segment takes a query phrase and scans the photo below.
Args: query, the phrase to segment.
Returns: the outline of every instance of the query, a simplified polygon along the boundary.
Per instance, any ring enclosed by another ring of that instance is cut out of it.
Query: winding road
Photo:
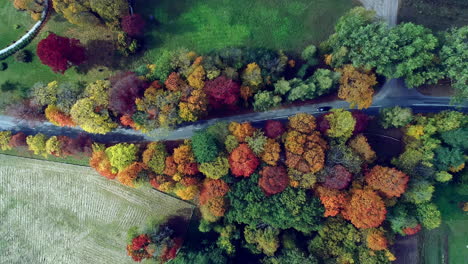
[[[349,109],[349,103],[338,100],[336,101],[270,110],[271,111],[249,113],[239,115],[200,121],[183,126],[171,131],[161,129],[157,129],[148,134],[133,130],[120,128],[111,133],[104,135],[96,135],[90,134],[91,138],[97,141],[110,143],[119,142],[170,140],[190,138],[194,132],[200,130],[220,121],[231,122],[244,122],[249,121],[260,125],[263,121],[274,119],[283,120],[294,114],[301,113],[319,114],[318,107],[325,106],[330,106],[334,108],[344,108]],[[380,108],[396,106],[411,107],[416,112],[434,112],[446,109],[456,109],[450,103],[450,97],[435,97],[422,95],[415,89],[408,89],[404,84],[403,80],[399,79],[390,79],[374,97],[372,106],[364,111],[370,114],[376,114]],[[22,131],[28,134],[43,133],[50,136],[55,135],[65,135],[73,137],[85,132],[78,128],[66,128],[58,127],[46,122],[35,126],[31,126],[27,123],[5,116],[0,116],[0,130]],[[360,0],[366,8],[376,10],[376,13],[388,21],[390,26],[396,25],[399,0]],[[458,111],[468,112],[468,101],[464,105],[456,106]]]

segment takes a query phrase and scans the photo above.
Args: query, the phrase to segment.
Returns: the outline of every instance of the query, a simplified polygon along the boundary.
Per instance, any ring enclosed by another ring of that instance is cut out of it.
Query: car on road
[[[322,107],[318,107],[317,110],[319,112],[326,112],[331,110],[333,108],[330,106],[324,106]]]

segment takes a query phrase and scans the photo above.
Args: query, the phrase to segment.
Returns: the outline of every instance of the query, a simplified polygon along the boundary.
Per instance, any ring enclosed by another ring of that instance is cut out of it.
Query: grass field
[[[152,1],[136,0],[136,12],[142,13],[147,19],[150,15],[154,16],[155,22],[150,25],[154,28],[148,35],[148,43],[150,47],[150,52],[157,53],[159,49],[172,49],[180,47],[185,47],[200,52],[205,52],[230,46],[240,46],[261,47],[291,51],[297,51],[309,44],[317,44],[326,39],[331,32],[337,19],[345,12],[357,4],[351,0],[239,0],[235,1],[225,0],[180,0],[176,2],[168,0]]]
[[[16,41],[30,29],[33,25],[35,23],[31,17],[28,12],[19,12],[13,7],[13,2],[8,0],[2,0],[0,3],[0,50],[10,45],[14,41]],[[18,28],[15,27],[18,26]]]
[[[27,147],[19,147],[9,150],[1,150],[0,148],[0,154],[3,154],[11,156],[23,157],[32,159],[43,160],[68,164],[75,165],[85,166],[89,166],[89,157],[83,154],[78,154],[73,156],[69,156],[64,158],[52,156],[53,155],[48,155],[47,157],[39,156],[41,155],[36,155],[27,149]]]
[[[400,11],[399,9],[398,20],[400,22],[411,22],[424,25],[434,30],[444,30],[448,28],[464,26],[468,24],[468,1],[464,0],[401,0]]]
[[[442,220],[443,224],[439,228],[432,230],[422,232],[422,241],[421,252],[423,263],[428,264],[455,264],[466,263],[466,258],[468,255],[468,213],[462,211],[458,204],[461,202],[467,202],[468,196],[458,194],[452,185],[436,187],[435,201],[442,214]]]
[[[189,218],[193,209],[192,205],[153,190],[145,189],[132,189],[99,176],[89,168],[0,155],[0,263],[107,263],[133,263],[126,253],[126,232],[130,226],[143,226],[149,218],[160,219],[172,215],[178,215]]]

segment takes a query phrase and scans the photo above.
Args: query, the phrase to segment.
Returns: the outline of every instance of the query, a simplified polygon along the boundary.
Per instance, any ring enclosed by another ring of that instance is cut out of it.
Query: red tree
[[[144,19],[143,18],[140,14],[135,14],[131,15],[128,15],[122,18],[121,24],[123,31],[129,35],[131,37],[138,37],[142,35],[143,35],[144,31],[145,24],[146,24]]]
[[[200,194],[200,198],[199,199],[200,205],[204,205],[205,204],[211,199],[217,197],[221,197],[225,196],[228,192],[229,191],[229,187],[227,183],[220,179],[206,179],[203,184]]]
[[[273,139],[279,137],[285,132],[285,128],[283,124],[279,121],[273,120],[268,120],[265,125],[264,129],[266,137],[273,138]]]
[[[369,120],[370,120],[369,116],[363,113],[362,111],[358,110],[354,110],[353,112],[352,110],[352,115],[356,121],[355,127],[353,133],[355,135],[361,133],[365,131],[368,125]]]
[[[413,235],[419,232],[421,229],[422,228],[420,224],[418,224],[414,227],[407,227],[403,229],[403,232],[407,235]]]
[[[54,72],[58,72],[63,74],[70,66],[74,65],[78,65],[82,63],[86,60],[86,52],[85,48],[81,45],[79,40],[63,37],[50,33],[48,37],[40,41],[37,47],[37,54],[39,58],[43,64],[49,66]]]
[[[279,166],[274,167],[272,166],[267,166],[262,169],[260,173],[261,177],[259,180],[259,185],[266,196],[274,195],[283,191],[289,184],[289,178],[285,167]]]
[[[325,117],[331,113],[327,113],[318,117],[316,121],[317,126],[317,130],[319,130],[322,134],[326,134],[327,130],[330,129],[330,125],[328,120]]]
[[[347,188],[352,179],[352,175],[348,170],[347,172],[346,168],[341,165],[335,165],[329,170],[325,179],[325,181],[324,186],[329,188],[341,190]]]
[[[110,93],[109,108],[119,114],[132,114],[136,111],[135,102],[135,98],[142,97],[145,90],[148,86],[148,84],[137,76],[132,72],[122,72],[110,77],[110,81],[112,86],[109,93]]]
[[[27,145],[26,141],[26,137],[28,137],[22,132],[18,132],[20,133],[17,133],[10,138],[9,145],[14,148],[16,147],[25,146]]]
[[[208,99],[211,106],[216,109],[227,107],[225,108],[235,108],[236,105],[240,96],[240,85],[232,80],[224,76],[220,76],[213,80],[207,81],[204,88],[207,95],[208,95]]]
[[[237,148],[233,150],[229,157],[229,162],[232,173],[237,177],[249,177],[255,170],[259,164],[259,161],[252,150],[248,146],[247,144],[240,144]]]

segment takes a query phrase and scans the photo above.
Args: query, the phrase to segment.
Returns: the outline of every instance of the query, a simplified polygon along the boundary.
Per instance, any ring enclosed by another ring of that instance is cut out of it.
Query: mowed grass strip
[[[35,21],[33,20],[28,12],[20,12],[14,8],[12,1],[8,0],[2,0],[0,3],[0,50],[7,47],[15,41],[19,40],[34,25]]]
[[[134,263],[126,254],[126,232],[132,226],[144,226],[149,219],[162,219],[169,216],[179,215],[189,220],[193,209],[192,205],[151,189],[132,189],[98,175],[90,168],[0,155],[0,263]]]

